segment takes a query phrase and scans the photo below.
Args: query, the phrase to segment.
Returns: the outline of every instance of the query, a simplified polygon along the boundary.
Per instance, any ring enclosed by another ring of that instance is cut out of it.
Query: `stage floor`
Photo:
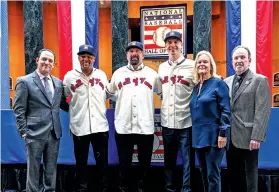
[[[1,172],[1,191],[5,192],[10,191],[10,192],[21,191],[25,189],[26,175],[26,165],[2,165]],[[56,192],[75,192],[75,167],[67,165],[59,165],[58,168],[57,187]],[[259,185],[258,192],[279,192],[279,170],[265,170],[259,169]],[[149,185],[150,189],[149,192],[164,192],[164,176],[163,167],[151,167],[151,171],[149,177]],[[109,166],[109,176],[110,192],[118,192],[117,186],[118,180],[118,170],[117,166]],[[192,180],[193,185],[192,186],[193,192],[202,192],[202,183],[198,167],[196,168]],[[95,192],[96,190],[94,187],[96,183],[96,179],[95,174],[96,173],[95,166],[89,166],[88,170],[89,172],[88,178],[89,188],[89,192]],[[226,169],[222,169],[222,192],[229,192],[228,187],[228,180],[226,174]],[[175,178],[179,191],[182,177],[182,171],[181,167],[177,167]],[[137,168],[135,165],[133,168],[133,176],[136,180],[137,174]]]

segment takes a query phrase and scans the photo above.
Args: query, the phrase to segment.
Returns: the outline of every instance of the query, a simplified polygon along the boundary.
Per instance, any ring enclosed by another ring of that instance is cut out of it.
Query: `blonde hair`
[[[199,52],[198,53],[196,56],[194,63],[193,76],[193,80],[195,84],[196,82],[196,85],[199,81],[199,74],[197,72],[197,68],[198,58],[202,55],[207,55],[210,60],[210,64],[211,66],[210,71],[211,77],[219,77],[216,73],[216,64],[211,53],[207,51],[204,50]]]

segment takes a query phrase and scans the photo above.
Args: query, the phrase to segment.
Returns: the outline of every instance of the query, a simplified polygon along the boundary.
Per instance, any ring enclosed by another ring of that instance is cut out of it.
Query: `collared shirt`
[[[52,98],[54,95],[54,85],[52,79],[50,75],[45,76],[41,74],[37,69],[36,71],[37,73],[44,87],[45,87],[45,83],[44,78],[47,77],[48,81],[47,81],[49,84],[50,90],[52,94]]]
[[[106,74],[102,71],[98,69],[94,68],[91,75],[87,76],[81,72],[77,70],[70,71],[65,75],[63,83],[65,87],[65,95],[67,96],[71,93],[71,99],[69,108],[70,120],[70,127],[71,131],[74,135],[79,136],[87,135],[92,133],[105,132],[109,129],[107,120],[106,115],[106,94],[105,87],[108,83]]]
[[[193,75],[194,61],[185,58],[182,55],[179,59],[174,62],[167,61],[161,64],[160,65],[158,71],[160,78],[162,86],[162,94],[161,117],[161,125],[165,127],[171,128],[178,129],[188,128],[192,126],[189,103],[191,99],[191,95],[194,87],[193,79]]]
[[[240,78],[239,82],[239,86],[240,86],[243,80],[246,76],[248,72],[250,69],[247,69],[245,72],[237,76],[241,77]],[[233,82],[234,85],[235,83],[237,74],[235,74]]]
[[[117,94],[115,113],[115,128],[117,133],[124,134],[154,134],[154,102],[153,98],[155,89],[159,90],[158,89],[159,80],[158,75],[154,70],[146,66],[142,65],[140,70],[134,70],[130,68],[132,66],[128,65],[122,67],[115,71],[112,77],[111,81],[107,87],[107,92],[111,95]]]

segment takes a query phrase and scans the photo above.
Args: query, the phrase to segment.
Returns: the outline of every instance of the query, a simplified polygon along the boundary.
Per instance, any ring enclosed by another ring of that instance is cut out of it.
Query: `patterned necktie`
[[[242,79],[242,77],[238,75],[236,75],[235,78],[233,88],[233,95],[234,97],[236,93],[240,86]]]
[[[52,94],[49,83],[48,82],[48,77],[44,77],[45,90],[49,99],[50,99],[51,102],[52,100]]]

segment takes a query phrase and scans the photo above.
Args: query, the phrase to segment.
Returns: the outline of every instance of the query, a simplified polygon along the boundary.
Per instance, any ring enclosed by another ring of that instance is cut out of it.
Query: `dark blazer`
[[[242,82],[234,97],[232,98],[230,103],[231,105],[232,123],[231,134],[231,140],[235,147],[243,149],[249,149],[249,146],[251,139],[260,141],[264,141],[266,135],[266,131],[270,115],[271,107],[270,102],[271,98],[269,86],[267,77],[259,74],[256,74],[249,70]],[[228,77],[225,81],[228,85],[230,89],[230,97],[232,94],[232,87],[234,78],[234,74],[233,76]]]
[[[15,89],[16,89],[15,100],[14,107],[13,107],[17,125],[18,131],[21,136],[26,134],[26,138],[33,139],[45,139],[48,135],[53,127],[57,140],[62,136],[62,134],[60,119],[60,104],[63,109],[67,110],[68,106],[64,94],[62,81],[53,76],[51,76],[54,86],[54,94],[53,101],[49,100],[45,91],[45,89],[36,71],[28,75],[18,78]]]
[[[228,87],[224,81],[216,77],[213,77],[203,82],[203,86],[198,96],[199,83],[195,86],[192,94],[192,98],[190,104],[192,123],[192,144],[194,148],[200,148],[209,146],[216,147],[218,146],[218,136],[225,136],[228,138],[226,148],[228,148],[229,144],[229,140],[230,118],[230,104],[229,91]]]

